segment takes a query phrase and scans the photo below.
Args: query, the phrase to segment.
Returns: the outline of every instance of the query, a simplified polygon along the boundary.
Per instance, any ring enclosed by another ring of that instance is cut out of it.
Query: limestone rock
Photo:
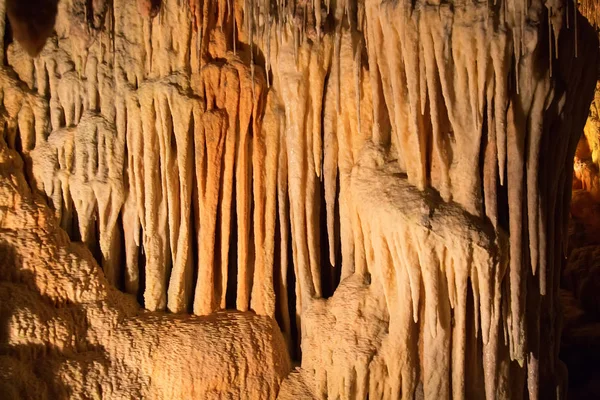
[[[290,370],[290,363],[284,340],[275,322],[269,318],[247,313],[227,312],[201,317],[146,312],[140,309],[133,297],[119,292],[110,286],[88,250],[80,244],[73,244],[55,222],[50,212],[38,196],[30,192],[22,173],[22,163],[18,154],[0,144],[0,190],[2,200],[0,248],[2,252],[0,267],[0,322],[2,329],[0,346],[2,371],[0,378],[2,390],[9,398],[83,398],[91,395],[103,398],[231,398],[268,399],[276,397],[280,383]]]
[[[4,321],[1,339],[2,387],[12,396],[59,398],[276,398],[311,396],[319,398],[520,398],[565,397],[566,372],[556,354],[561,331],[559,281],[567,250],[569,212],[590,220],[600,214],[585,202],[570,204],[574,154],[587,117],[597,77],[598,35],[567,0],[473,2],[413,0],[315,1],[143,0],[61,0],[55,8],[28,10],[36,18],[18,19],[2,48],[0,68],[0,313]],[[577,152],[585,163],[578,184],[592,201],[597,189],[593,144]],[[0,0],[0,15],[12,19],[24,4]],[[291,356],[300,364],[290,376]]]
[[[6,0],[6,13],[11,24],[13,37],[18,40],[20,44],[31,56],[35,56],[40,53],[53,31],[57,10],[58,0],[33,0],[29,1],[11,0]]]

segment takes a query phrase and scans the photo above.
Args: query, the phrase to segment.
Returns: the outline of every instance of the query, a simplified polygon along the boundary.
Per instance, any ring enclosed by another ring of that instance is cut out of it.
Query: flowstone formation
[[[598,36],[569,0],[473,2],[406,1],[110,0],[40,0],[35,19],[15,0],[0,0],[5,33],[0,72],[3,131],[0,147],[1,245],[0,362],[4,364],[0,389],[12,397],[197,398],[427,398],[566,398],[566,370],[558,358],[561,329],[558,289],[566,251],[573,157],[595,88]],[[300,363],[291,374],[290,358]]]

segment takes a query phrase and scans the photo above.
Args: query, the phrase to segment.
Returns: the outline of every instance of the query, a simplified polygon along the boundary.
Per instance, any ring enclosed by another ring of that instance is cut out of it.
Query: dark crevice
[[[333,274],[333,278],[332,295],[337,288],[341,280],[342,262],[341,233],[341,227],[340,204],[339,200],[340,198],[340,189],[341,185],[340,180],[340,176],[339,172],[336,176],[336,191],[334,213],[334,238],[335,252],[335,264]]]
[[[288,256],[287,275],[288,307],[290,320],[292,347],[290,356],[292,360],[300,362],[301,360],[301,340],[300,327],[298,324],[298,316],[296,306],[296,279],[293,262],[293,254],[291,221],[288,218],[288,224],[287,228],[288,234]]]
[[[247,266],[247,288],[249,294],[252,293],[255,262],[255,237],[253,228],[255,223],[253,216],[254,216],[254,210],[255,206],[254,201],[252,201],[254,190],[253,167],[252,158],[254,141],[252,139],[254,135],[254,113],[249,122],[247,152],[248,155],[247,160],[247,170],[250,182],[249,181],[248,193],[251,198],[250,201],[250,206],[248,212],[250,213],[248,218],[249,222],[249,226],[248,228],[249,232]],[[247,307],[251,307],[248,303]]]
[[[218,204],[216,208],[215,233],[215,239],[213,257],[214,277],[213,284],[213,288],[215,295],[215,299],[221,299],[224,291],[227,291],[223,287],[223,272],[221,266],[221,250],[224,245],[222,242],[222,227],[221,221],[220,204]],[[220,189],[222,193],[223,182],[221,181]],[[220,303],[216,305],[220,308]],[[221,174],[221,179],[224,177]]]
[[[115,286],[120,290],[125,291],[125,275],[127,268],[126,269],[127,262],[126,257],[126,253],[124,225],[122,216],[124,215],[120,212],[117,218],[116,227],[116,235],[118,235],[118,256],[117,267],[122,266],[124,267],[118,269],[116,275],[117,282],[115,282]]]
[[[103,257],[101,252],[99,239],[100,237],[100,224],[98,216],[98,209],[96,204],[92,213],[92,220],[90,224],[91,239],[88,247],[99,265],[103,266]]]
[[[232,188],[233,187],[232,193],[231,210],[230,231],[229,252],[228,259],[228,276],[226,292],[226,309],[236,309],[237,297],[237,238],[237,232],[238,228],[237,223],[237,210],[235,206],[237,200],[237,194],[235,189],[236,185],[235,173],[233,176]]]
[[[173,111],[170,107],[170,105],[169,104],[168,111],[168,117],[167,122],[168,124],[167,129],[169,133],[170,131],[170,146],[171,146],[170,150],[176,155],[177,155],[177,149],[178,151],[177,143],[177,139],[175,133],[173,117]]]
[[[285,299],[287,299],[287,292],[282,293],[282,289],[284,286],[282,281],[283,277],[281,269],[281,246],[274,246],[273,261],[273,285],[276,302],[275,313],[275,320],[283,331],[284,326],[283,323],[285,313],[288,314],[288,310],[284,308],[281,302],[281,298],[285,295]],[[281,243],[282,239],[280,231],[281,227],[281,223],[278,212],[276,212],[275,219],[274,243]]]
[[[141,307],[145,307],[144,294],[146,286],[146,258],[144,249],[143,238],[143,229],[139,229],[139,239],[138,260],[139,282],[139,286],[137,296],[137,300]]]
[[[85,15],[88,26],[93,26],[94,14],[93,0],[85,0]]]
[[[188,313],[193,313],[193,299],[197,282],[198,272],[197,268],[199,252],[197,238],[199,234],[200,230],[199,201],[198,203],[199,196],[197,188],[198,184],[196,172],[196,168],[192,166],[191,195],[190,218],[189,217],[190,234],[191,260],[192,270],[191,277],[192,281],[189,286],[191,291],[190,296],[191,300],[188,305]],[[192,138],[190,145],[195,149],[195,121],[193,113],[189,117],[190,119],[189,124],[188,137]],[[195,166],[196,162],[195,157],[195,151],[190,151],[192,161],[191,165]]]
[[[483,107],[483,118],[481,130],[481,135],[479,153],[479,178],[480,186],[479,188],[481,196],[480,197],[484,200],[480,203],[482,204],[482,208],[481,212],[484,217],[486,216],[485,189],[485,172],[486,168],[485,163],[486,153],[489,145],[496,145],[489,142],[489,138],[487,112],[486,113],[488,105],[486,101]]]
[[[325,171],[325,165],[322,159],[321,165],[322,175],[316,190],[317,205],[319,208],[319,227],[321,271],[321,287],[322,295],[325,299],[331,297],[338,285],[341,274],[341,248],[339,230],[340,223],[339,212],[339,203],[338,199],[339,191],[339,170],[336,174],[336,190],[334,218],[334,235],[333,242],[335,258],[335,265],[331,265],[330,258],[330,240],[328,230],[328,217],[327,213],[326,188],[324,177]],[[327,117],[326,112],[327,94],[331,95],[330,91],[324,90],[322,95],[321,120],[325,121]],[[321,142],[324,146],[327,141],[324,122],[321,126]],[[324,80],[324,88],[328,87],[332,72],[329,68]],[[328,134],[335,134],[333,131]]]
[[[7,50],[9,46],[13,43],[13,32],[11,24],[9,18],[5,18],[5,22],[4,41],[4,46],[3,50],[4,54],[4,60],[7,60]]]

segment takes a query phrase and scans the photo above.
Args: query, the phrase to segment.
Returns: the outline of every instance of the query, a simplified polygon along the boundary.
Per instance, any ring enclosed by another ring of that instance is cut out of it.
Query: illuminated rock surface
[[[595,89],[598,46],[596,33],[570,2],[556,0],[473,2],[380,1],[300,2],[245,0],[59,1],[52,37],[14,14],[15,0],[0,1],[9,18],[0,73],[3,131],[0,147],[1,233],[0,292],[0,389],[16,398],[285,398],[532,398],[566,397],[566,369],[558,357],[561,332],[559,282],[566,254],[574,155]],[[581,190],[598,186],[590,175],[578,177]],[[300,362],[293,373],[290,359]]]

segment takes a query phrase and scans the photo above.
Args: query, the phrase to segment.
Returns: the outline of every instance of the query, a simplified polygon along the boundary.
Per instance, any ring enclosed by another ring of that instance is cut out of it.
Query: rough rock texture
[[[581,12],[596,28],[600,27],[600,6],[597,1],[591,0],[582,0],[578,2],[578,7]]]
[[[591,104],[588,118],[584,130],[584,134],[579,141],[575,155],[574,171],[573,190],[582,189],[588,192],[596,202],[600,202],[600,177],[599,173],[600,157],[600,116],[598,106],[600,106],[600,84],[597,83],[594,99]]]
[[[6,35],[0,78],[2,107],[3,200],[4,254],[14,254],[4,265],[6,307],[10,329],[1,343],[9,357],[2,382],[16,396],[25,389],[55,397],[77,397],[93,391],[104,397],[199,398],[273,398],[290,367],[284,347],[301,359],[301,366],[284,381],[278,397],[353,398],[535,398],[565,397],[565,372],[560,360],[559,279],[566,249],[573,157],[592,96],[599,48],[594,31],[567,0],[474,2],[396,1],[228,1],[224,0],[108,1],[61,0],[58,5],[54,34],[36,59],[29,56],[25,36]],[[143,312],[115,287],[136,296],[149,312]],[[40,346],[48,352],[24,350]]]
[[[132,296],[121,293],[110,286],[88,250],[80,244],[70,243],[65,233],[57,226],[51,213],[40,197],[31,193],[22,173],[23,164],[17,153],[0,143],[0,248],[2,252],[0,263],[0,390],[5,399],[110,398],[148,398],[152,399],[189,398],[236,398],[267,399],[276,397],[280,383],[290,370],[289,359],[283,338],[275,322],[269,318],[248,313],[224,312],[205,317],[178,316],[142,311]]]

